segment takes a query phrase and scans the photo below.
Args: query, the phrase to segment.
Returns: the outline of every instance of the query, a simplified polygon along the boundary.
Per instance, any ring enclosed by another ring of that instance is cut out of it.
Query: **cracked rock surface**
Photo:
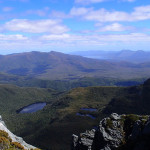
[[[15,135],[8,129],[7,128],[3,120],[2,119],[1,115],[0,117],[0,130],[5,132],[8,133],[9,138],[13,141],[11,142],[16,142],[21,144],[24,148],[26,150],[33,150],[37,148],[31,145],[26,143],[22,138]],[[0,149],[2,149],[1,147]]]
[[[82,133],[78,136],[73,134],[72,137],[72,150],[150,150],[150,117],[148,116],[143,116],[131,114],[129,115],[119,115],[115,113],[114,113],[110,115],[110,117],[105,118],[102,120],[100,122],[97,129],[93,129],[84,133]]]

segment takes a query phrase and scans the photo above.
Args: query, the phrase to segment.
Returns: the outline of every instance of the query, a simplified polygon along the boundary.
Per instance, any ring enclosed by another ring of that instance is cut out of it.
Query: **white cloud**
[[[13,10],[13,7],[3,7],[2,11],[3,10],[5,12],[9,12]]]
[[[60,18],[61,19],[68,18],[72,17],[70,15],[60,11],[53,10],[53,12],[52,10],[49,16],[55,18]]]
[[[75,0],[75,3],[84,4],[97,3],[107,1],[109,0]]]
[[[85,43],[86,42],[90,44],[90,43],[94,43],[111,42],[115,42],[119,41],[124,42],[130,42],[130,41],[134,42],[145,41],[149,41],[150,43],[150,35],[142,33],[131,33],[129,34],[104,34],[98,35],[100,34],[88,35],[80,35],[68,34],[52,35],[44,35],[40,37],[40,40],[55,41],[62,41],[66,43],[71,42],[79,42],[81,45],[81,43]]]
[[[14,19],[10,21],[5,23],[2,27],[0,27],[1,30],[14,31],[24,32],[33,33],[43,33],[47,32],[49,33],[58,34],[66,32],[69,30],[66,26],[62,25],[61,26],[61,21],[57,20],[53,20],[49,19],[45,20],[35,20],[19,19]]]
[[[72,50],[76,50],[77,48],[82,49],[90,49],[99,48],[97,49],[104,48],[109,48],[113,49],[115,46],[119,51],[120,47],[122,48],[130,48],[133,46],[139,48],[143,48],[143,46],[148,45],[149,45],[150,39],[150,35],[141,33],[120,34],[91,34],[93,35],[79,34],[81,35],[69,34],[64,33],[62,34],[52,34],[39,36],[33,37],[26,37],[22,35],[4,35],[0,34],[0,46],[3,50],[5,49],[10,50],[14,49],[19,51],[20,49],[23,50],[50,50],[54,50],[58,49],[62,51],[68,49]]]
[[[73,7],[70,12],[70,15],[75,16],[82,16],[88,14],[89,12],[93,11],[93,8],[87,8],[81,7],[79,8]]]
[[[34,10],[28,10],[23,14],[26,15],[32,15],[45,16],[47,15],[50,8],[48,7],[43,7],[45,8]]]
[[[42,40],[53,40],[51,41],[58,40],[63,40],[70,39],[71,36],[68,34],[60,34],[58,35],[53,34],[49,35],[44,35],[41,37],[39,38]]]
[[[86,4],[98,3],[110,1],[112,1],[114,0],[75,0],[75,3],[79,4],[88,5]],[[115,1],[126,2],[133,2],[137,0],[115,0]]]
[[[128,2],[133,2],[137,0],[121,0],[119,1]]]
[[[128,14],[127,14],[124,12],[120,12],[116,11],[110,12],[104,9],[102,9],[98,10],[94,11],[94,10],[90,12],[83,17],[87,20],[89,20],[103,22],[108,22],[117,21],[121,21],[126,20],[127,17],[128,19]]]
[[[19,34],[13,35],[8,35],[0,34],[0,40],[3,41],[16,41],[20,40],[18,41],[27,40],[28,38],[24,36]]]
[[[137,42],[150,41],[150,35],[149,35],[142,33],[132,33],[128,34],[122,34],[110,35],[112,34],[108,35],[103,35],[101,36],[101,40],[110,41],[118,41],[129,42],[133,41],[131,42]],[[108,39],[103,39],[103,38],[107,38]]]
[[[133,29],[133,27],[125,26],[121,25],[123,24],[116,23],[112,23],[114,24],[110,24],[102,27],[97,31],[101,32],[100,31],[102,32],[109,31],[124,31]],[[102,26],[101,23],[100,26]]]
[[[129,13],[122,11],[118,11],[112,10],[114,11],[109,11],[103,8],[102,9],[94,10],[92,9],[94,8],[90,8],[80,7],[78,8],[74,7],[71,9],[70,14],[73,16],[79,16],[86,20],[101,22],[108,22],[125,21],[137,21],[146,20],[150,19],[150,5],[146,5],[148,6],[135,7],[133,12]]]

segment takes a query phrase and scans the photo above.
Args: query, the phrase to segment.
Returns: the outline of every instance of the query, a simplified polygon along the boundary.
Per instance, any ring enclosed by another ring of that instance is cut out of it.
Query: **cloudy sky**
[[[0,54],[6,54],[22,52],[33,51],[51,51],[51,50],[63,52],[77,51],[94,50],[120,50],[124,49],[139,50],[150,50],[150,1],[148,0],[0,0]]]

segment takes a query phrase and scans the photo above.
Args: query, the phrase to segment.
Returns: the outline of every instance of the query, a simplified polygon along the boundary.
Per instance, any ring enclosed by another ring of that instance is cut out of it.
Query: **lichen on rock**
[[[128,150],[143,150],[142,147],[142,143],[144,147],[144,144],[148,148],[144,150],[149,150],[150,148],[150,142],[149,144],[150,136],[150,121],[149,116],[143,116],[131,114],[129,115],[119,115],[115,113],[114,113],[110,115],[110,117],[105,118],[102,120],[100,122],[97,129],[93,129],[90,131],[86,131],[85,133],[81,133],[79,137],[75,135],[74,136],[73,142],[77,144],[72,145],[72,150]],[[139,145],[138,147],[136,146]]]
[[[31,145],[26,143],[22,138],[15,135],[10,131],[7,128],[3,120],[2,119],[1,115],[0,118],[0,150],[36,150],[34,149],[38,150],[40,149],[37,149],[37,148]]]

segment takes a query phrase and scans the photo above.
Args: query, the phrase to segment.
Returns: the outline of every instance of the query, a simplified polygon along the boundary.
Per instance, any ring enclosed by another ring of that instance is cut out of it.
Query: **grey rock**
[[[8,133],[9,136],[13,142],[17,142],[21,144],[24,148],[26,150],[32,150],[36,148],[37,147],[35,147],[31,145],[26,143],[22,138],[15,135],[7,128],[3,120],[2,119],[1,115],[0,117],[0,130],[2,130]]]
[[[123,127],[120,126],[120,121],[118,121],[117,122],[115,118],[115,120],[111,120],[112,122],[112,127],[110,128],[111,127],[106,127],[107,123],[107,120],[111,118],[106,118],[104,119],[100,122],[100,123],[98,132],[101,134],[98,134],[102,136],[100,137],[99,137],[103,143],[107,143],[107,147],[111,148],[115,148],[119,146],[122,142],[123,137],[124,139],[123,131]],[[117,116],[117,119],[118,120],[118,118],[119,118],[121,117]]]
[[[2,119],[2,116],[0,114],[0,123],[1,123],[6,127],[7,127],[5,123]]]
[[[76,149],[73,150],[83,149],[92,150],[96,148],[100,150],[111,150],[111,148],[117,148],[122,142],[123,137],[124,139],[123,128],[120,124],[120,116],[118,114],[114,113],[109,117],[111,118],[105,118],[101,121],[100,122],[97,130],[93,129],[80,134],[80,139],[78,139],[78,144],[76,144],[76,137],[75,135],[73,140],[72,142],[74,146],[75,144]],[[112,121],[112,127],[108,127],[108,120]],[[81,145],[77,147],[76,145]],[[102,143],[104,144],[99,144]],[[117,130],[118,129],[120,130]]]
[[[126,145],[126,149],[139,150],[150,150],[150,119],[147,120],[147,117],[139,116],[138,115],[134,117],[134,115],[119,115],[115,113],[113,113],[108,117],[101,120],[97,129],[95,130],[93,129],[84,133],[81,133],[79,137],[75,136],[73,142],[75,146],[72,150],[116,150],[121,147],[120,146],[124,144]],[[137,118],[140,120],[135,120],[135,118]]]
[[[105,146],[103,149],[99,149],[102,150],[111,150],[109,146]]]
[[[112,113],[110,117],[112,120],[117,120],[121,119],[121,116],[116,113]]]
[[[78,141],[79,137],[77,135],[73,134],[72,137],[72,149],[76,149],[78,145]]]

